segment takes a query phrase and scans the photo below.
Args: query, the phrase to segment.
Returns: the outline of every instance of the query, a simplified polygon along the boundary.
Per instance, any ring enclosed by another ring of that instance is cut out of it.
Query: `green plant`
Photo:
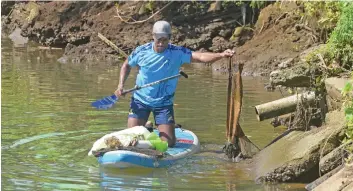
[[[149,12],[153,12],[153,11],[155,7],[155,1],[151,0],[149,0],[145,6],[146,10]]]
[[[270,3],[272,2],[266,1],[260,1],[252,0],[250,4],[251,9],[252,8],[261,9],[265,7]]]
[[[317,1],[313,2],[308,2],[304,3],[304,8],[307,13],[310,17],[314,17],[317,18],[318,24],[322,27],[326,29],[331,29],[335,27],[340,15],[341,5],[342,4],[338,1],[331,1],[327,2],[321,1]]]
[[[300,12],[296,13],[298,14],[302,17],[302,21],[303,21],[305,25],[307,25],[312,28],[317,32],[319,33],[320,38],[324,43],[327,40],[329,35],[335,27],[340,17],[341,11],[344,3],[337,1],[302,1],[301,3],[304,11]]]
[[[353,137],[353,71],[351,75],[351,81],[347,82],[341,93],[344,99],[343,105],[344,109],[346,124],[347,124],[347,128],[345,134],[346,135],[342,143],[343,144],[347,145],[345,148],[349,155],[347,159],[346,158],[346,162],[352,162],[353,160],[353,143],[352,145]]]
[[[265,7],[272,2],[266,1],[261,1],[251,0],[249,6],[254,9],[257,8],[257,9],[261,9]],[[241,6],[247,2],[249,1],[239,0],[226,0],[222,2],[222,6],[225,7],[226,7],[232,3],[234,3],[238,6]]]
[[[353,61],[353,3],[348,3],[350,4],[343,4],[343,9],[342,14],[337,24],[337,26],[332,33],[329,40],[329,46],[331,46],[333,51],[335,55],[336,60],[340,66],[345,68],[348,69],[352,69],[353,67],[352,65]]]
[[[304,58],[306,62],[309,66],[311,70],[313,75],[311,76],[312,80],[312,85],[316,91],[320,92],[324,91],[325,87],[325,79],[334,75],[340,72],[340,71],[330,66],[333,63],[334,55],[330,49],[330,47],[326,45],[323,45],[321,46],[315,50],[307,54]]]

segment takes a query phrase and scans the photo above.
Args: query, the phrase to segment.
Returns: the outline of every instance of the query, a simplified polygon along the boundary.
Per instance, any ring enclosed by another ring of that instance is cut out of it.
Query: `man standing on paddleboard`
[[[171,35],[171,27],[169,23],[165,21],[157,21],[153,27],[153,41],[137,47],[128,57],[123,64],[120,72],[119,85],[114,95],[122,96],[124,85],[132,67],[138,67],[139,71],[136,80],[136,85],[140,86],[168,77],[178,74],[181,66],[184,64],[189,64],[193,62],[200,62],[211,63],[223,58],[233,56],[234,51],[228,49],[221,53],[201,52],[195,52],[181,46],[177,46],[170,43]],[[173,104],[175,91],[179,79],[175,78],[153,86],[137,90],[133,94],[130,105],[130,112],[128,116],[127,127],[141,126],[145,125],[151,112],[153,112],[154,118],[162,140],[167,141],[169,147],[173,147],[176,141],[175,134],[175,125]]]

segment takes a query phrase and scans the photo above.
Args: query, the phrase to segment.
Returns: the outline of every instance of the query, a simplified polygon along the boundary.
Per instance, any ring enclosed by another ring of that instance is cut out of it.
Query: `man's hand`
[[[123,94],[123,85],[119,85],[117,89],[114,93],[117,97],[123,96],[126,94]]]
[[[235,52],[229,49],[225,50],[222,54],[221,52],[222,57],[229,57],[233,56]]]
[[[229,57],[233,56],[235,52],[229,49],[228,49],[221,53],[202,52],[192,52],[192,61],[194,62],[198,62],[211,63],[223,58],[228,57]]]

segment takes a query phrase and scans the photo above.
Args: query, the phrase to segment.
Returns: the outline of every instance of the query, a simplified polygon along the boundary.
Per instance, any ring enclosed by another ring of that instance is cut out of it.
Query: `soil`
[[[54,1],[50,2],[30,2],[2,3],[2,9],[6,10],[2,16],[2,23],[3,33],[9,34],[17,28],[22,30],[22,35],[45,46],[64,48],[65,52],[60,62],[100,61],[105,60],[115,62],[121,58],[117,51],[105,44],[97,35],[99,32],[128,54],[137,46],[152,40],[151,29],[155,21],[163,19],[168,21],[172,24],[173,34],[171,41],[175,44],[185,46],[195,51],[204,51],[221,52],[228,48],[236,51],[235,61],[245,62],[244,75],[266,75],[284,61],[297,56],[304,50],[314,44],[309,32],[296,26],[299,22],[300,17],[294,12],[300,9],[295,3],[273,3],[260,11],[247,8],[247,26],[254,22],[254,27],[250,30],[240,30],[236,37],[231,38],[235,30],[243,21],[240,7],[233,4],[226,4],[227,7],[220,10],[208,10],[213,6],[212,2],[174,2],[147,21],[153,13],[144,7],[150,5],[145,2],[132,1],[128,2],[119,2],[119,15],[128,22],[147,20],[141,23],[131,24],[125,23],[117,15],[117,2],[86,2],[82,1],[68,2],[64,1],[60,2]],[[221,60],[212,65],[213,70],[224,71],[226,64],[226,60]],[[154,2],[154,12],[164,7],[168,2]]]

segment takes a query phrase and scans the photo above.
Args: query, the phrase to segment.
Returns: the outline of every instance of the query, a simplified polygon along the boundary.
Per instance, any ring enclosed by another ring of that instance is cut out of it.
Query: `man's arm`
[[[234,52],[234,51],[228,49],[221,53],[202,52],[192,52],[192,62],[204,62],[211,63],[216,61],[220,59],[225,57],[229,57],[233,56]]]
[[[116,89],[115,93],[117,96],[121,96],[123,91],[124,85],[126,80],[129,75],[131,68],[131,67],[128,63],[128,59],[126,59],[123,64],[121,68],[120,74],[119,83],[117,90]]]

